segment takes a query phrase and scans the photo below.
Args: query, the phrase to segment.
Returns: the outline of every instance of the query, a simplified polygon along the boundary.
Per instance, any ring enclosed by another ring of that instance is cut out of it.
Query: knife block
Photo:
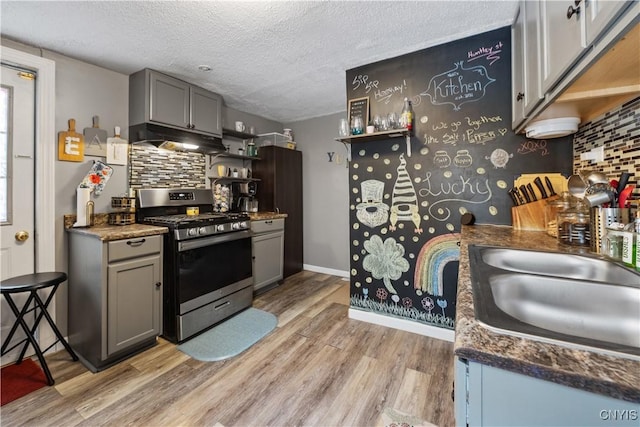
[[[547,225],[545,222],[545,210],[547,202],[557,199],[559,196],[553,196],[548,198],[524,204],[525,205],[515,206],[511,208],[513,228],[517,230],[538,231],[547,231]]]

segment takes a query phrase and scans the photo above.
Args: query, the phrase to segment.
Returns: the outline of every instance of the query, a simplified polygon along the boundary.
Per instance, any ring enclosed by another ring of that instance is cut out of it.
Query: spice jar
[[[558,239],[560,243],[578,246],[590,246],[590,212],[589,205],[580,198],[576,204],[564,211],[558,212],[557,216],[558,230]]]

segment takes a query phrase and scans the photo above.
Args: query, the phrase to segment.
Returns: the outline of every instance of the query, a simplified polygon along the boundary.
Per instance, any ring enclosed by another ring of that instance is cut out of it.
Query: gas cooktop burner
[[[236,221],[248,220],[249,216],[245,214],[229,213],[204,213],[206,214],[192,215],[180,214],[159,216],[145,217],[144,222],[155,224],[169,225],[177,227],[191,225],[195,223],[207,224],[217,224]]]

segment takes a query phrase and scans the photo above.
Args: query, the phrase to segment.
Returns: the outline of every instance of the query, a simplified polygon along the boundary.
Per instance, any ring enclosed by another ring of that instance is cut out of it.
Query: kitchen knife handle
[[[549,178],[545,176],[545,180],[547,187],[548,188],[550,192],[549,196],[555,196],[556,194],[556,192],[555,192],[552,184]]]
[[[616,193],[619,197],[620,193],[624,190],[627,185],[628,182],[631,175],[630,173],[626,172],[622,172],[619,179],[617,189],[616,188]]]
[[[537,197],[533,188],[530,182],[529,184],[528,182],[527,187],[527,188],[530,194],[531,199],[533,202],[537,201]]]
[[[518,206],[520,205],[517,195],[516,197],[515,189],[513,188],[509,190],[508,193],[511,198],[514,205],[514,206]]]
[[[542,200],[543,199],[546,199],[548,196],[540,178],[541,177],[536,177],[534,180],[535,185],[537,186],[540,191]]]
[[[528,193],[527,189],[525,185],[521,185],[519,188],[519,189],[523,196],[527,204],[531,202],[531,199]]]
[[[525,201],[517,188],[513,188],[513,191],[516,196],[518,200],[518,204],[521,205],[525,204]]]

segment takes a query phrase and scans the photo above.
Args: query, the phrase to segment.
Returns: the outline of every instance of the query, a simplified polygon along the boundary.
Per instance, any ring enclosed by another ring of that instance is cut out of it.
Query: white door
[[[11,277],[35,272],[34,187],[35,114],[35,83],[34,74],[2,65],[0,103],[0,224],[1,230],[0,265],[0,278],[5,279]],[[0,303],[1,323],[1,334],[3,341],[15,319],[3,296]],[[2,364],[13,362],[15,351],[2,358]],[[27,298],[14,296],[19,309]],[[21,332],[16,338],[20,338],[24,336]]]

